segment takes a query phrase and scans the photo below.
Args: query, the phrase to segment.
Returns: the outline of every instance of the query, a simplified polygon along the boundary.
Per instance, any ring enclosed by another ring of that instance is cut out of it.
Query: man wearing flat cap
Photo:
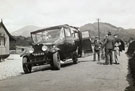
[[[105,40],[104,43],[105,51],[105,55],[106,59],[105,64],[109,64],[112,65],[113,60],[113,56],[112,52],[114,48],[115,39],[114,38],[111,33],[112,32],[108,32],[108,36]]]

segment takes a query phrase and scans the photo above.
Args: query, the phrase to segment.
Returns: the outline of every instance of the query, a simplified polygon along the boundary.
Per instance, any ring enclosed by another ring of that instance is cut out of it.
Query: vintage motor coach
[[[29,51],[23,54],[23,69],[25,73],[30,73],[32,69],[33,66],[48,64],[50,64],[51,67],[56,70],[60,70],[61,66],[61,62],[64,63],[68,60],[66,59],[72,58],[74,64],[75,62],[75,65],[78,61],[78,52],[80,56],[81,55],[81,51],[82,49],[81,44],[82,40],[81,33],[78,29],[78,28],[64,24],[66,25],[61,25],[47,28],[38,30],[33,32],[31,32],[31,37],[33,41],[32,46]]]

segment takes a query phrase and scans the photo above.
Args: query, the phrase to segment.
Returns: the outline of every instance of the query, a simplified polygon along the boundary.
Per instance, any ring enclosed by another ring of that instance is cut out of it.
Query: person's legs
[[[109,61],[112,66],[113,60],[113,52],[112,54],[113,50],[111,49],[109,49],[109,54],[108,52],[109,56]]]
[[[103,59],[104,61],[105,57],[105,50],[103,48],[101,51],[101,59]]]
[[[109,51],[110,57],[110,63],[112,66],[113,58],[112,50]]]
[[[107,58],[108,64],[111,64],[111,53],[110,49],[106,50],[108,51],[107,54]]]
[[[98,57],[98,61],[100,61],[100,51],[97,52]]]
[[[96,61],[96,51],[94,49],[93,57],[93,61]]]
[[[108,60],[108,64],[110,64],[111,63],[110,58],[111,60],[110,55],[110,50],[107,51],[109,51],[107,55]]]
[[[118,65],[119,63],[120,51],[118,50],[119,55],[118,53],[117,55],[117,59]]]
[[[117,63],[118,58],[117,57],[117,53],[115,49],[114,54],[114,58],[116,65]]]
[[[108,54],[108,50],[106,48],[105,51],[105,64],[108,64],[109,58]]]
[[[119,61],[118,63],[119,59],[119,50],[117,50],[116,53],[116,64],[119,64]]]

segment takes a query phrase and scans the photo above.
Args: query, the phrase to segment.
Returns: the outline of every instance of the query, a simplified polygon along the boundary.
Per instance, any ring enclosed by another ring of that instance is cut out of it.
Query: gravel
[[[23,73],[22,64],[22,59],[21,61],[22,57],[21,59],[20,55],[16,54],[11,54],[8,58],[1,62],[0,63],[0,80],[8,78],[14,76],[21,75]]]

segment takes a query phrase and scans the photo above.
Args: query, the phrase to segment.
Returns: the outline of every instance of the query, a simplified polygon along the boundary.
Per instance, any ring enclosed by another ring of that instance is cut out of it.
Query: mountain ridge
[[[113,33],[111,34],[118,34],[120,37],[121,38],[124,40],[127,40],[131,37],[135,38],[134,35],[135,37],[135,29],[131,28],[129,29],[125,29],[121,27],[118,27],[109,23],[104,22],[100,22],[99,25],[100,33],[101,37],[104,37],[108,32],[109,31]],[[19,36],[30,37],[30,32],[40,29],[42,28],[37,26],[31,25],[29,25],[24,27],[20,29],[19,29],[12,33],[13,36]],[[93,22],[95,23],[90,23],[84,24],[84,25],[79,27],[81,31],[85,31],[87,30],[89,31],[91,36],[97,36],[98,34],[98,22]]]
[[[15,31],[11,33],[13,36],[19,36],[30,37],[30,32],[40,29],[42,28],[37,26],[32,25],[28,25]]]
[[[114,34],[118,34],[120,38],[126,41],[127,41],[132,37],[134,37],[134,40],[135,38],[134,36],[135,36],[135,29],[131,28],[133,29],[125,29],[121,27],[118,27],[109,23],[104,22],[100,22],[99,25],[100,35],[103,39],[104,37],[108,32],[112,32],[113,36]],[[98,36],[98,22],[94,22],[96,23],[89,23],[82,26],[80,28],[81,31],[84,31],[88,30],[89,31],[91,36]]]

